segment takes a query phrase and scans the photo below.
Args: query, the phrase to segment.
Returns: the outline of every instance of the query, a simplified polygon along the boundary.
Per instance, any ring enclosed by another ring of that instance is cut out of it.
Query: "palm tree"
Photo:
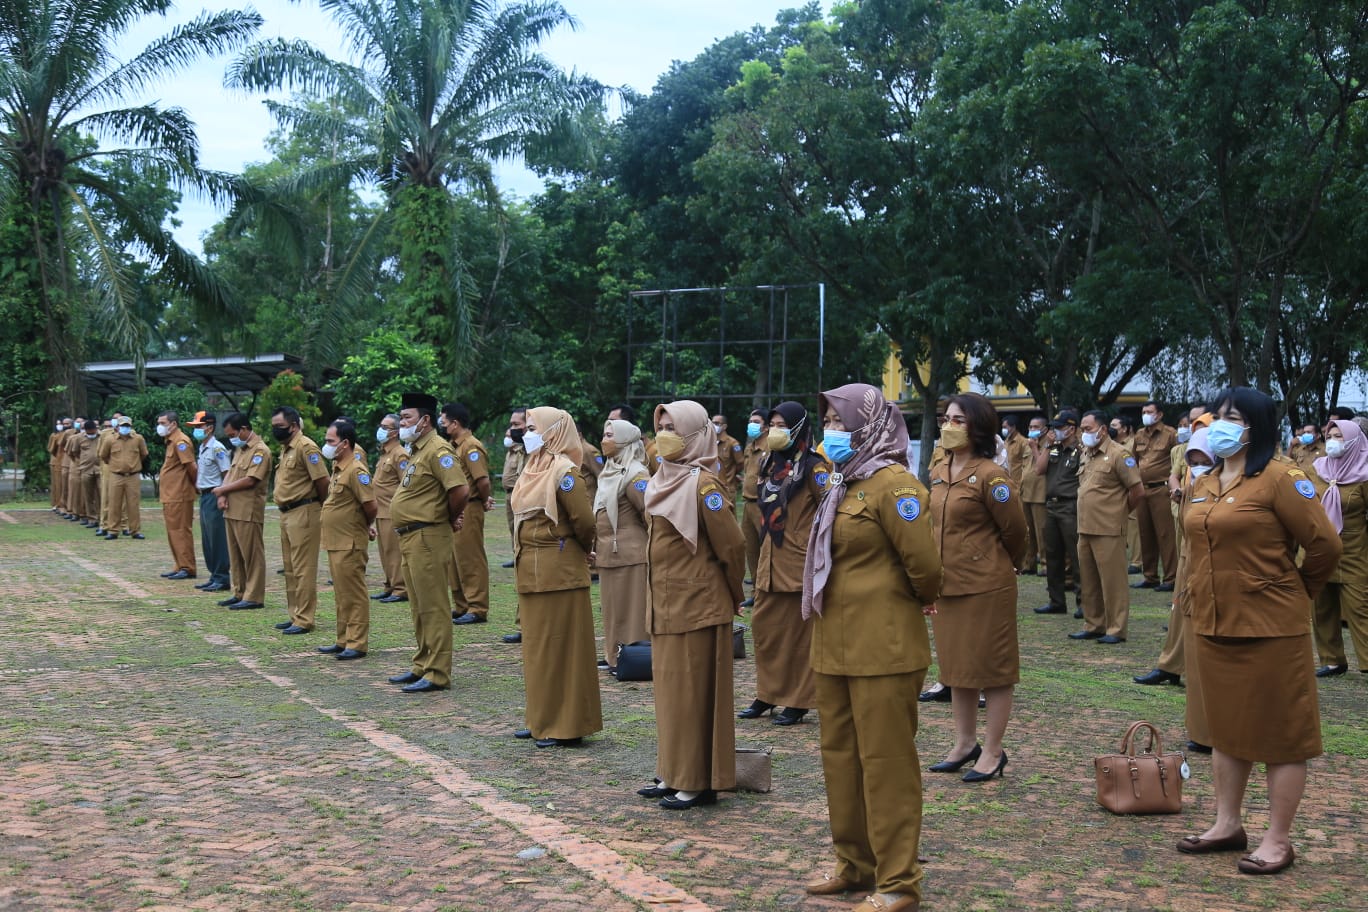
[[[403,309],[418,336],[452,355],[451,369],[458,377],[472,365],[477,334],[472,324],[471,290],[461,259],[452,208],[453,193],[471,191],[497,208],[499,201],[492,163],[559,142],[563,147],[577,140],[584,113],[598,106],[603,90],[596,82],[561,70],[536,50],[548,33],[575,22],[557,0],[319,0],[340,27],[356,64],[331,60],[306,42],[281,40],[258,43],[242,53],[229,71],[228,84],[261,92],[288,87],[305,96],[327,96],[331,105],[270,103],[281,122],[343,139],[342,147],[364,149],[361,155],[338,159],[294,178],[288,189],[300,193],[316,192],[341,180],[368,182],[385,193],[385,210],[340,261],[331,289],[333,322],[338,327],[366,302],[383,242],[397,239]]]
[[[147,327],[138,313],[137,290],[128,269],[130,246],[150,258],[162,282],[194,299],[205,316],[224,313],[230,306],[224,290],[195,256],[177,244],[158,219],[133,202],[113,174],[127,173],[228,199],[235,188],[234,178],[200,169],[195,128],[183,110],[147,103],[128,105],[129,98],[202,57],[239,49],[252,38],[263,20],[255,12],[207,12],[174,29],[125,62],[113,54],[118,39],[143,17],[167,14],[172,0],[0,0],[0,221],[5,227],[0,254],[34,266],[24,274],[32,307],[30,330],[43,341],[49,385],[77,389],[76,370],[82,351],[81,329],[88,326],[140,361]],[[19,344],[31,346],[37,339],[17,337],[23,327],[1,326]]]

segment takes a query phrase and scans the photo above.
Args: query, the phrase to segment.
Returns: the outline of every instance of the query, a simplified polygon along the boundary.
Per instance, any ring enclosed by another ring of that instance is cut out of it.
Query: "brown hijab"
[[[544,512],[554,524],[558,522],[557,489],[562,478],[581,464],[583,451],[578,431],[572,417],[565,411],[550,407],[536,407],[528,410],[528,418],[543,438],[543,447],[530,455],[509,500],[515,519],[515,541],[517,529],[524,520],[531,518],[538,512]]]
[[[618,528],[619,498],[623,489],[635,476],[649,473],[645,463],[645,451],[640,429],[630,422],[623,420],[607,420],[605,424],[605,431],[611,429],[618,448],[613,455],[605,459],[603,470],[599,476],[594,505],[595,514],[602,509],[606,514],[614,534],[614,551],[616,552],[616,535]]]
[[[717,465],[717,439],[707,410],[699,403],[689,400],[682,400],[656,407],[654,417],[657,428],[662,414],[668,412],[675,425],[675,432],[684,438],[684,451],[677,461],[664,460],[650,480],[645,495],[645,505],[648,514],[668,521],[686,541],[692,554],[697,550],[698,519],[697,477],[702,470],[711,470]]]
[[[879,390],[867,384],[853,383],[820,394],[818,401],[818,415],[824,418],[829,408],[834,409],[851,435],[851,444],[854,454],[847,462],[836,466],[830,478],[829,488],[820,505],[811,530],[805,564],[802,615],[804,619],[822,612],[823,589],[830,575],[832,532],[837,508],[845,496],[847,481],[866,479],[881,469],[894,464],[906,466],[908,436],[904,420],[894,404],[887,402]]]

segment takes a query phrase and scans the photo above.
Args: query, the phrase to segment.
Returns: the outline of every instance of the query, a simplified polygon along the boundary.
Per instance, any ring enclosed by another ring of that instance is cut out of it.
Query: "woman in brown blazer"
[[[800,722],[817,700],[810,658],[811,627],[801,616],[803,573],[807,547],[807,534],[830,477],[830,464],[812,448],[812,430],[808,412],[800,403],[782,402],[768,414],[769,432],[762,442],[768,452],[759,469],[759,505],[762,515],[762,543],[755,584],[755,599],[752,620],[756,668],[756,700],[737,716],[743,719],[756,718],[780,705],[786,708],[772,720],[778,725],[789,726]]]
[[[519,738],[535,738],[537,747],[580,745],[583,737],[603,729],[595,656],[595,640],[587,556],[594,544],[594,517],[579,465],[582,459],[579,435],[572,418],[562,410],[543,407],[528,410],[524,442],[529,457],[510,499],[515,521],[515,574],[522,634],[527,728],[514,733]]]
[[[1340,539],[1318,500],[1312,481],[1296,466],[1272,459],[1276,443],[1276,412],[1273,400],[1258,390],[1234,387],[1216,396],[1207,441],[1218,461],[1212,472],[1199,479],[1183,521],[1190,554],[1181,602],[1196,655],[1192,673],[1199,681],[1202,707],[1213,752],[1216,822],[1201,835],[1186,837],[1177,844],[1178,851],[1191,854],[1246,850],[1248,841],[1242,822],[1243,798],[1254,761],[1267,764],[1269,823],[1256,851],[1240,859],[1238,871],[1249,874],[1275,874],[1294,863],[1290,828],[1305,787],[1306,761],[1322,751],[1309,623],[1312,601],[1336,567],[1341,551]],[[1306,552],[1300,567],[1295,563],[1298,547]]]
[[[602,446],[605,462],[599,477],[594,503],[596,522],[596,548],[590,556],[599,574],[605,663],[615,673],[618,646],[650,639],[646,624],[647,580],[647,541],[644,499],[650,474],[645,464],[645,452],[639,427],[625,420],[610,420],[605,423]]]
[[[941,441],[948,458],[931,472],[931,510],[944,573],[940,597],[932,614],[940,681],[951,688],[956,740],[944,760],[929,767],[934,772],[954,772],[971,763],[973,767],[961,777],[967,782],[982,782],[1001,774],[1009,759],[1001,743],[1011,714],[1015,684],[1020,680],[1017,629],[1017,566],[1026,551],[1027,528],[1018,488],[994,461],[1000,421],[990,400],[976,393],[965,393],[949,399]],[[977,741],[978,697],[981,689],[986,699],[987,718],[982,747]]]
[[[648,484],[645,500],[648,517],[649,588],[648,626],[651,633],[655,707],[658,742],[656,783],[637,792],[644,797],[658,798],[663,809],[682,810],[716,802],[716,792],[735,787],[735,734],[733,713],[732,622],[743,596],[744,544],[731,502],[718,477],[716,437],[706,409],[694,401],[676,401],[655,411],[656,445],[663,462]]]
[[[877,891],[856,908],[856,912],[910,912],[919,907],[923,872],[918,856],[922,810],[920,763],[916,746],[918,695],[931,659],[924,612],[939,596],[942,568],[933,537],[927,490],[906,468],[907,428],[896,407],[868,384],[849,384],[819,396],[819,411],[824,417],[824,447],[835,468],[811,531],[804,574],[803,615],[814,619],[811,652],[821,723],[821,747],[831,830],[837,860],[836,871],[804,888],[812,895],[829,895],[857,889]]]

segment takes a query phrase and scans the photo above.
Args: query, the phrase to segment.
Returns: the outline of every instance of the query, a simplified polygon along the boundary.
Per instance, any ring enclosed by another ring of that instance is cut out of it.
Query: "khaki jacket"
[[[557,487],[558,521],[553,524],[550,518],[542,512],[517,524],[517,539],[515,545],[516,585],[518,593],[534,593],[586,588],[591,584],[586,558],[594,543],[594,519],[587,486],[579,469],[574,469],[564,475]]]
[[[737,478],[744,465],[743,447],[737,440],[728,434],[724,433],[718,436],[718,457],[720,469],[719,474],[720,480],[724,488],[729,492],[734,491]]]
[[[968,473],[955,482],[949,479],[949,463],[943,463],[932,472],[930,502],[935,534],[943,567],[941,595],[962,596],[997,590],[1015,584],[1017,566],[1024,554],[1027,537],[1026,520],[1018,488],[992,460],[977,457],[966,466]]]
[[[123,475],[140,474],[143,460],[149,455],[144,438],[135,431],[126,436],[117,434],[111,439],[107,461],[112,472]]]
[[[330,478],[328,494],[321,508],[321,547],[328,551],[367,550],[369,546],[368,525],[362,505],[376,500],[371,478],[360,461],[353,458],[335,463]]]
[[[623,486],[618,499],[618,529],[615,537],[605,509],[596,513],[596,567],[611,568],[646,564],[648,547],[644,495],[649,479],[649,472],[637,474]]]
[[[1167,481],[1170,469],[1170,451],[1177,442],[1176,430],[1164,423],[1160,422],[1137,430],[1132,439],[1132,451],[1140,473],[1142,483],[1148,486]]]
[[[268,446],[259,435],[253,434],[250,442],[236,449],[224,484],[246,477],[256,478],[256,484],[248,489],[231,492],[227,495],[228,505],[224,513],[226,519],[263,523],[266,498],[267,481],[273,464],[273,458]]]
[[[760,448],[758,439],[746,444],[743,450],[743,456],[741,486],[742,499],[749,502],[754,502],[758,500],[759,467],[768,452]]]
[[[648,515],[649,581],[647,624],[652,634],[680,634],[731,622],[744,596],[745,546],[740,528],[720,480],[714,473],[703,469],[697,476],[698,527],[696,551],[691,554],[684,539],[668,520]]]
[[[831,467],[827,461],[813,464],[809,475],[791,495],[787,505],[783,546],[775,547],[772,537],[761,530],[761,546],[755,580],[755,589],[768,592],[801,592],[803,588],[805,563],[810,530],[820,502],[828,490]],[[762,496],[777,496],[762,491]]]
[[[163,463],[159,476],[159,499],[161,503],[172,503],[194,500],[197,496],[195,479],[198,469],[198,458],[193,442],[178,428],[164,439],[166,443]]]
[[[395,525],[401,527],[416,523],[449,524],[455,519],[450,514],[448,492],[469,482],[453,448],[435,431],[430,430],[412,444],[407,467],[391,503],[391,519]]]
[[[1104,436],[1096,451],[1082,450],[1077,503],[1077,529],[1080,534],[1121,536],[1126,534],[1126,523],[1130,510],[1127,491],[1142,481],[1135,459],[1119,444]],[[1165,455],[1165,480],[1169,470],[1167,453]]]
[[[376,519],[389,519],[391,515],[391,502],[408,465],[408,452],[397,441],[392,443],[387,441],[382,447],[371,483],[377,507]]]
[[[276,471],[273,495],[273,499],[277,506],[294,504],[317,496],[314,481],[328,477],[328,470],[318,445],[301,431],[289,442],[282,444],[279,464]]]

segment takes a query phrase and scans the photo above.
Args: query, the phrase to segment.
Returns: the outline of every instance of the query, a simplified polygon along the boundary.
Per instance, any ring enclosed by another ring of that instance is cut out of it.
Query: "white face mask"
[[[544,438],[538,433],[531,430],[526,430],[523,440],[524,448],[527,454],[531,455],[541,449],[544,444]]]
[[[64,425],[60,422],[55,423],[55,431],[60,432],[64,430]]]
[[[506,449],[510,449],[515,445],[515,441],[509,436],[505,436],[503,439],[503,444]]]
[[[390,436],[390,432],[384,427],[379,427],[375,433],[375,439],[380,443],[386,443]]]
[[[1331,438],[1326,440],[1326,456],[1332,458],[1337,458],[1343,455],[1345,448],[1345,443],[1343,439]]]
[[[321,449],[322,454],[326,459],[331,460],[336,459],[337,453],[337,446],[330,444],[325,444]]]
[[[399,430],[399,438],[401,441],[408,442],[416,438],[417,434],[417,430],[416,426],[401,426]]]
[[[1100,442],[1100,435],[1096,433],[1081,432],[1081,441],[1084,446],[1088,448],[1093,448],[1098,446]]]
[[[1143,425],[1147,427],[1154,425],[1157,420],[1157,415],[1149,413],[1142,414]]]
[[[716,434],[720,436],[722,434],[723,430],[722,426],[718,424],[714,423],[713,426]]]
[[[1209,472],[1212,467],[1208,465],[1195,465],[1190,467],[1191,474],[1195,478],[1199,478]]]
[[[156,427],[156,432],[160,438],[168,436],[171,430],[168,425],[158,424]]]
[[[1009,438],[1010,433],[1010,429],[1005,427],[1000,430],[1001,437],[1005,440]]]

